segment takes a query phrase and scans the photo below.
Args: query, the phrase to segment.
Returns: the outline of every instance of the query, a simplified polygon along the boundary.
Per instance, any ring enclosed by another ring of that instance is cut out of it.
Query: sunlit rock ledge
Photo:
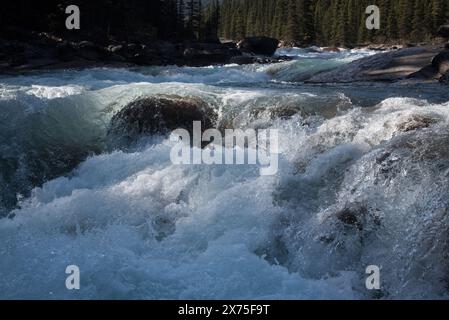
[[[427,46],[408,48],[385,52],[364,58],[330,71],[321,73],[310,78],[305,82],[312,83],[345,83],[369,81],[396,81],[408,79],[427,80],[438,80],[442,75],[441,70],[438,65],[444,62],[439,62],[437,67],[434,58],[446,50],[443,45],[437,45],[435,46]]]

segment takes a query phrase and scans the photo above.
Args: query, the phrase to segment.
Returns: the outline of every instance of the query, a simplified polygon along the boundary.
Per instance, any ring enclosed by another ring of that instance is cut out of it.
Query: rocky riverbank
[[[444,44],[444,39],[449,40],[449,25],[444,25],[439,28],[438,33],[442,44],[430,45],[424,44],[404,46],[391,46],[379,45],[375,46],[371,45],[365,47],[370,50],[387,51],[375,55],[358,60],[330,71],[321,73],[310,78],[305,82],[312,83],[344,83],[374,81],[394,82],[399,81],[439,81],[443,84],[447,84],[449,77],[449,43]]]
[[[129,67],[138,65],[149,66],[173,65],[198,67],[233,63],[242,64],[279,62],[288,60],[288,57],[274,57],[273,55],[278,46],[279,40],[262,37],[246,39],[238,43],[232,42],[225,43],[215,42],[200,42],[186,41],[180,42],[158,41],[150,41],[137,43],[115,42],[104,44],[100,44],[89,41],[70,41],[45,33],[26,32],[20,30],[7,36],[0,35],[0,73],[18,73],[43,70],[62,69],[73,69],[95,67]]]
[[[110,67],[157,66],[172,65],[198,67],[214,65],[235,64],[262,64],[288,61],[290,57],[274,56],[276,48],[287,45],[275,39],[264,37],[251,37],[238,42],[231,41],[223,43],[219,41],[201,42],[188,41],[176,42],[148,40],[134,43],[120,42],[95,43],[91,41],[71,41],[46,33],[39,33],[19,30],[0,33],[0,74],[16,74],[47,70],[64,69],[79,69],[97,67]],[[356,47],[380,52],[375,55],[361,59],[335,69],[317,74],[312,74],[301,80],[310,83],[342,83],[376,81],[438,81],[448,84],[449,58],[449,46],[443,44],[437,45],[393,46],[370,45]],[[342,49],[335,47],[326,47],[319,52],[338,52]],[[447,29],[443,26],[440,33],[444,39]]]
[[[449,70],[449,51],[446,45],[430,45],[410,48],[405,48],[384,52],[358,60],[330,71],[321,73],[310,78],[305,82],[312,83],[346,83],[376,81],[390,82],[401,81],[435,81],[441,79]]]

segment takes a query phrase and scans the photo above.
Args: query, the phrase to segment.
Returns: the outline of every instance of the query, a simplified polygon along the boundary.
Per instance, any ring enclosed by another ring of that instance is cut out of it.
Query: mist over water
[[[62,71],[0,78],[0,298],[217,299],[341,299],[448,298],[449,143],[449,91],[435,84],[375,84],[307,85],[301,82],[307,77],[374,53],[354,50],[337,53],[320,53],[318,48],[281,50],[278,55],[293,55],[293,61],[273,65],[219,66],[200,68],[158,67],[127,69],[92,69],[80,71]],[[260,176],[258,166],[175,166],[170,161],[171,142],[165,137],[147,137],[131,149],[124,150],[107,136],[111,118],[134,99],[155,94],[173,94],[201,99],[218,112],[220,121],[235,128],[278,129],[281,152],[279,170],[276,176]],[[365,267],[378,264],[382,272],[382,291],[374,293],[365,289]],[[79,265],[81,272],[81,290],[74,292],[65,289],[65,267],[72,264]]]

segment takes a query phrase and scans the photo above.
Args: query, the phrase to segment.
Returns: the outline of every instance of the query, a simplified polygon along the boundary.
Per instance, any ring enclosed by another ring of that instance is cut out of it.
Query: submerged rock
[[[367,208],[362,205],[358,204],[350,204],[343,208],[340,212],[339,210],[336,214],[337,219],[342,222],[346,225],[353,226],[360,230],[364,229],[363,228],[363,221],[362,221],[364,217],[368,212]]]
[[[425,128],[427,128],[436,123],[437,123],[437,119],[421,115],[415,115],[406,121],[398,126],[398,130],[402,132],[407,132]]]
[[[431,64],[427,65],[417,72],[409,76],[409,78],[418,79],[432,79],[437,80],[441,78],[445,73],[449,71],[449,52],[445,46],[445,51],[438,53],[432,60]]]
[[[219,48],[209,50],[192,48],[188,48],[183,51],[183,56],[186,60],[187,64],[191,66],[206,66],[218,64],[224,64],[228,63],[231,58],[229,51],[227,49]]]
[[[449,51],[443,51],[434,57],[432,61],[432,66],[437,70],[440,75],[442,75],[447,74],[445,73],[449,71]]]
[[[444,84],[449,85],[449,70],[445,75],[441,77],[439,81],[440,81],[441,84]]]
[[[203,130],[216,127],[217,115],[214,110],[199,98],[183,97],[175,95],[153,95],[155,96],[145,97],[132,102],[126,106],[112,118],[108,136],[123,138],[128,142],[134,142],[144,135],[165,134],[177,129],[185,129],[192,133],[194,121],[200,121]]]
[[[249,37],[241,41],[237,44],[237,48],[244,53],[249,53],[257,55],[261,55],[272,56],[278,48],[279,40],[273,38],[265,37]]]
[[[93,43],[89,41],[81,41],[77,46],[77,56],[87,60],[97,61],[104,57],[103,50],[102,48],[97,46]]]
[[[417,72],[412,74],[408,77],[409,79],[422,80],[427,80],[431,79],[435,80],[439,79],[441,75],[440,74],[436,68],[435,68],[431,64],[426,66]]]
[[[449,38],[449,25],[445,25],[441,26],[438,30],[437,35],[438,33],[438,36],[445,38]]]
[[[230,59],[230,63],[233,64],[244,65],[248,64],[252,64],[256,62],[256,57],[248,55],[242,55],[240,56],[236,56]]]

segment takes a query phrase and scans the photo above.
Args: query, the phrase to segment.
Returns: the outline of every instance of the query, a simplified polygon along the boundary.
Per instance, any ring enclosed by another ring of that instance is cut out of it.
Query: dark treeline
[[[448,17],[449,0],[222,0],[219,36],[226,39],[239,39],[249,36],[269,36],[303,45],[315,44],[320,45],[350,45],[371,42],[419,42],[428,41],[434,38],[438,27],[446,22]],[[365,23],[367,16],[365,12],[366,8],[373,4],[379,6],[381,13],[381,29],[372,31],[367,29]]]
[[[209,19],[203,23],[201,0],[51,0],[41,1],[16,0],[12,1],[4,1],[1,6],[0,15],[0,30],[16,28],[41,32],[49,32],[56,35],[75,37],[100,41],[115,40],[152,39],[172,40],[189,39],[196,39],[204,34],[208,36],[213,32],[217,33],[217,29],[211,26],[215,19],[218,23],[218,17],[210,13],[204,19]],[[76,31],[68,31],[65,27],[65,20],[68,16],[65,12],[65,8],[73,3],[80,8],[81,16],[81,29]],[[208,28],[203,30],[203,25]]]
[[[173,40],[216,40],[218,34],[221,38],[236,40],[249,36],[269,36],[303,45],[349,45],[373,42],[420,42],[432,40],[439,26],[448,21],[449,0],[220,0],[55,0],[39,1],[15,0],[3,2],[0,12],[0,33],[17,28],[42,32],[48,32],[62,37],[107,42],[112,40],[137,41],[144,39]],[[81,12],[81,31],[68,31],[65,27],[65,8],[71,4],[79,5]],[[381,30],[370,31],[365,28],[366,7],[372,4],[378,5],[381,10]]]

